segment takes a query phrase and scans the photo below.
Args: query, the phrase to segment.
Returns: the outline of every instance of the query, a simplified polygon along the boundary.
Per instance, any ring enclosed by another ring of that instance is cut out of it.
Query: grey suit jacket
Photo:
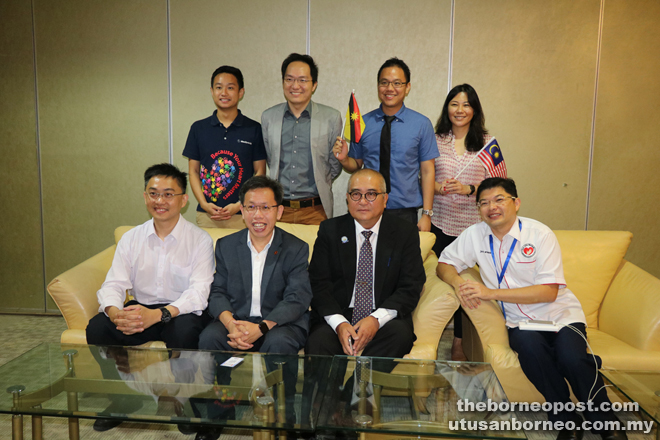
[[[261,285],[261,319],[275,321],[279,326],[288,324],[298,326],[307,332],[309,327],[309,307],[312,295],[307,269],[309,250],[308,244],[294,236],[276,227],[274,231],[274,237],[266,258]],[[215,247],[216,269],[209,299],[209,312],[216,321],[221,313],[228,310],[238,319],[248,320],[252,301],[252,277],[251,254],[247,242],[248,229],[244,229],[238,232],[219,239]]]
[[[342,133],[342,120],[339,111],[332,108],[312,101],[311,116],[311,148],[314,179],[325,211],[328,218],[332,218],[333,210],[333,195],[331,187],[333,181],[339,174],[342,168],[340,163],[332,153],[332,148],[337,137]],[[271,178],[278,180],[281,148],[282,120],[288,104],[284,102],[264,111],[261,118],[263,137],[267,155],[267,160]]]

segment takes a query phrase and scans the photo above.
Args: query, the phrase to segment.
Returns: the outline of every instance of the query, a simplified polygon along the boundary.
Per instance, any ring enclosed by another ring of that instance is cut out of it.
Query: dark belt
[[[309,207],[318,206],[322,206],[320,197],[313,197],[313,198],[294,200],[283,200],[282,205],[288,207],[295,209],[305,208]]]

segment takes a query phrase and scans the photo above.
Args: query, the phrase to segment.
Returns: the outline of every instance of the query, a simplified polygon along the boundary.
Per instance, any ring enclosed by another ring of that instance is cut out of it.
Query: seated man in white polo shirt
[[[560,248],[554,233],[546,226],[537,221],[516,216],[521,203],[513,180],[495,177],[484,180],[479,187],[476,195],[477,205],[483,221],[468,228],[441,253],[437,270],[438,276],[453,287],[463,307],[476,308],[483,301],[495,300],[500,302],[508,329],[510,346],[518,353],[521,366],[525,374],[547,401],[553,403],[570,403],[570,394],[566,379],[580,402],[592,401],[596,411],[585,411],[584,416],[589,422],[618,420],[611,411],[598,411],[602,402],[609,402],[603,382],[598,373],[596,358],[586,352],[586,319],[578,300],[565,284]],[[548,419],[554,422],[575,422],[578,429],[563,428],[559,431],[558,440],[576,440],[582,438],[584,431],[580,429],[581,418],[573,411],[563,411],[558,413],[548,412]],[[555,321],[562,328],[557,332],[521,330],[518,325],[524,320]],[[478,263],[484,284],[464,279],[458,273]],[[625,431],[598,431],[604,440],[626,439]]]

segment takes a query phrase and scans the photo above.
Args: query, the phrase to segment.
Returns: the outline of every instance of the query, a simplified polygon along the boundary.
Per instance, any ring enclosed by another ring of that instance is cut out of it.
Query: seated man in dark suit
[[[242,214],[247,229],[219,239],[215,247],[216,269],[209,299],[209,311],[214,320],[200,335],[200,349],[236,351],[241,350],[288,354],[296,354],[304,344],[308,330],[309,306],[312,294],[307,271],[309,249],[305,242],[275,226],[282,213],[283,190],[279,182],[264,176],[255,176],[246,181],[239,193]]]
[[[309,309],[312,294],[307,270],[309,250],[307,243],[275,226],[282,214],[283,189],[280,183],[266,176],[255,176],[244,182],[239,194],[242,215],[247,228],[218,240],[215,250],[216,269],[209,299],[209,312],[214,320],[200,335],[199,345],[200,349],[231,351],[239,350],[266,353],[295,354],[303,347],[308,333]],[[231,420],[236,414],[233,405],[218,401],[200,403],[191,399],[193,410],[201,414],[204,410],[209,418]],[[298,364],[289,362],[284,365],[287,423],[295,423],[295,413],[293,409]],[[215,356],[216,368],[215,379],[218,384],[228,384],[231,380],[231,368],[221,365],[232,355],[218,352]],[[222,431],[217,428],[204,428],[197,433],[196,440],[216,440]],[[276,368],[277,356],[266,357],[266,368],[270,371]]]
[[[411,314],[416,306],[426,278],[421,256],[419,234],[414,224],[384,212],[388,197],[384,180],[381,174],[372,170],[365,169],[355,172],[350,178],[347,191],[348,214],[321,222],[309,270],[313,294],[311,331],[305,349],[306,354],[332,355],[337,354],[356,355],[361,351],[364,356],[402,357],[410,351],[415,339]]]

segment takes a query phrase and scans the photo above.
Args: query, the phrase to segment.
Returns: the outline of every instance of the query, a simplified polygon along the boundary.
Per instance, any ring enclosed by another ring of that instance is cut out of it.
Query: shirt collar
[[[312,106],[312,101],[310,100],[308,104],[301,114],[300,118],[301,117],[306,116],[305,111],[311,120]],[[290,110],[288,102],[287,101],[286,106],[285,114],[289,114],[291,116],[295,118],[293,114]]]
[[[170,233],[170,234],[164,238],[167,239],[171,236],[175,241],[179,241],[181,238],[183,233],[183,218],[180,213],[177,223],[174,228]],[[159,238],[155,230],[154,222],[152,217],[149,221],[147,225],[147,237],[151,237],[152,235],[158,239]]]
[[[248,229],[247,238],[247,244],[249,249],[253,252],[258,254],[258,253],[252,244],[250,237],[250,234]],[[261,252],[266,251],[270,248],[270,247],[273,241],[275,233],[275,229],[273,229],[273,231],[271,235],[271,238],[268,243]]]
[[[510,230],[505,234],[505,238],[507,236],[511,236],[513,240],[514,239],[520,241],[521,237],[521,227],[520,218],[516,216],[516,219]],[[490,234],[494,236],[494,234],[490,230]]]
[[[241,111],[238,108],[238,113],[236,117],[232,123],[231,122],[230,126],[235,126],[233,125],[239,126],[243,125],[244,120],[244,116],[243,116]],[[211,123],[212,126],[217,126],[222,125],[217,117],[217,114],[218,110],[216,109],[213,113],[213,117],[210,123]]]
[[[396,120],[398,119],[405,123],[405,116],[407,109],[404,103],[399,111],[394,115]],[[384,119],[385,115],[382,109],[382,103],[377,110],[377,115],[379,119]]]
[[[372,231],[374,235],[378,235],[382,219],[382,214],[381,216],[373,227],[369,229],[365,229],[361,224],[354,219],[355,224],[356,228],[356,235],[360,236],[362,232],[367,230]]]

